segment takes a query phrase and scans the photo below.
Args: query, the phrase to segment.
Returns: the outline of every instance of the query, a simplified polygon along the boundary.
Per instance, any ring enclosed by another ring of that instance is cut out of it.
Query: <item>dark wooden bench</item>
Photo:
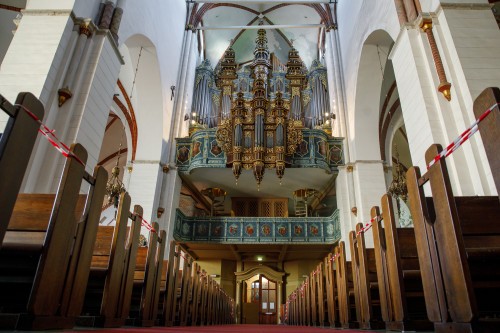
[[[325,322],[325,305],[324,278],[323,263],[320,263],[314,271],[310,273],[310,293],[311,301],[310,299],[311,309],[311,324],[314,326],[324,326]]]
[[[129,213],[131,200],[128,193],[122,193],[120,197],[115,226],[99,226],[97,237],[93,251],[91,270],[82,315],[78,320],[78,324],[82,326],[117,327],[123,326],[129,314],[132,292],[137,250],[139,243],[142,211],[142,207],[135,205],[133,214]],[[128,219],[132,220],[132,225],[128,227]]]
[[[31,111],[35,116],[42,120],[44,116],[44,108],[42,104],[35,96],[30,93],[20,93],[16,100],[16,104],[22,107],[18,107],[12,106],[4,97],[0,95],[0,109],[4,110],[10,117],[0,139],[0,212],[2,212],[2,220],[0,223],[0,248],[16,202],[17,195],[19,192],[30,157],[35,143],[40,125],[22,109],[25,108]]]
[[[160,232],[158,223],[154,222],[152,226],[155,231],[150,231],[148,246],[144,247],[139,247],[137,253],[134,277],[134,284],[132,296],[132,303],[128,323],[138,326],[147,327],[154,326],[158,313],[159,299],[161,290],[162,276],[163,260],[165,248],[165,241],[166,233],[163,229]]]
[[[373,224],[374,246],[376,255],[378,255],[377,268],[379,291],[382,308],[381,312],[386,325],[386,329],[402,331],[409,330],[432,330],[432,323],[427,319],[426,303],[424,297],[423,285],[419,262],[419,253],[416,242],[414,228],[397,228],[392,198],[386,194],[381,199],[382,214],[378,207],[373,207],[371,213],[373,219],[382,215],[383,221],[377,219]]]
[[[333,258],[333,254],[329,253],[327,257],[324,258],[324,280],[326,299],[326,309],[328,325],[333,328],[334,327],[339,327],[340,325],[337,313],[338,308],[336,304],[336,292],[337,292],[335,272]]]
[[[1,303],[0,328],[9,329],[57,329],[73,327],[76,318],[81,311],[89,274],[93,246],[95,241],[102,204],[104,198],[107,173],[101,166],[95,168],[93,177],[86,173],[83,165],[74,158],[67,158],[59,186],[56,194],[21,194],[16,203],[0,251],[0,271],[2,276],[0,284]],[[78,143],[71,146],[72,152],[85,164],[87,157],[86,150]],[[90,182],[91,186],[87,196],[79,195],[83,179]]]
[[[337,294],[336,294],[338,305],[339,321],[342,328],[357,328],[355,299],[354,288],[354,284],[352,270],[352,262],[346,260],[345,242],[340,241],[334,252],[336,256],[335,260],[336,268]]]
[[[382,303],[385,307],[386,300],[382,298],[379,289],[375,251],[373,248],[366,248],[364,231],[362,233],[363,224],[359,223],[356,227],[356,231],[350,231],[349,236],[351,251],[351,258],[353,273],[354,288],[356,304],[356,314],[360,329],[381,329],[385,328],[385,324],[382,318]]]
[[[429,316],[437,332],[447,332],[451,330],[460,330],[464,332],[489,332],[500,331],[500,308],[498,300],[500,296],[500,205],[498,197],[453,197],[445,160],[441,160],[433,165],[423,179],[417,166],[409,169],[407,177],[411,204],[410,208],[414,221],[423,279]],[[431,160],[443,149],[437,145],[431,145],[426,154],[426,162]],[[422,185],[428,178],[433,194],[432,200],[425,199]]]

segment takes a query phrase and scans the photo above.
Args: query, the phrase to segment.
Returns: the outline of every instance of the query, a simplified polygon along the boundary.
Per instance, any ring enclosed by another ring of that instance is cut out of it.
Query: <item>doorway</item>
[[[259,265],[250,268],[245,271],[235,272],[237,285],[236,292],[236,317],[237,323],[248,324],[279,324],[279,314],[282,308],[283,292],[283,284],[286,273],[264,265]]]
[[[277,323],[277,282],[269,279],[263,274],[258,274],[245,281],[245,282],[243,311],[243,323],[250,324],[264,324],[268,325]]]

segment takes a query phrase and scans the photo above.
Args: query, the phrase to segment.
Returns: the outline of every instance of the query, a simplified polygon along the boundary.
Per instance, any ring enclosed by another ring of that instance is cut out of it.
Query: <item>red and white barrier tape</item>
[[[357,236],[362,233],[364,233],[369,230],[372,226],[374,222],[378,222],[382,220],[382,216],[380,215],[373,217],[370,221],[363,226],[356,234],[356,236]]]
[[[64,144],[54,133],[56,131],[49,128],[32,112],[22,105],[18,104],[13,105],[19,107],[23,110],[33,119],[40,125],[39,131],[51,144],[55,148],[64,156],[67,158],[73,158],[84,167],[85,165],[78,156],[75,155],[66,144]]]
[[[150,231],[155,232],[153,233],[157,233],[157,232],[150,223],[141,216],[140,215],[136,215],[141,219],[141,225],[143,226]]]
[[[13,105],[19,107],[23,110],[42,127],[38,130],[51,144],[55,148],[64,156],[67,158],[72,158],[85,167],[85,163],[76,155],[71,151],[69,147],[65,144],[55,135],[55,131],[46,126],[36,115],[24,106],[19,104]],[[142,220],[141,224],[149,230],[157,234],[157,232],[150,223],[145,220],[142,216],[138,216]]]
[[[500,104],[497,103],[493,105],[482,114],[475,122],[456,139],[451,143],[432,160],[427,166],[427,170],[440,160],[449,156],[474,134],[478,131],[478,124],[482,121],[492,112],[494,108],[498,108]]]

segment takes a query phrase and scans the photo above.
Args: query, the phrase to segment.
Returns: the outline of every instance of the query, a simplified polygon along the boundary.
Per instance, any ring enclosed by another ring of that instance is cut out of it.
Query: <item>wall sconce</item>
[[[171,91],[171,99],[172,101],[175,95],[175,88],[177,88],[173,85],[170,87]]]
[[[157,212],[157,218],[161,218],[161,217],[163,214],[165,210],[163,207],[158,207]]]
[[[357,207],[352,207],[351,210],[352,213],[356,216],[357,216]]]

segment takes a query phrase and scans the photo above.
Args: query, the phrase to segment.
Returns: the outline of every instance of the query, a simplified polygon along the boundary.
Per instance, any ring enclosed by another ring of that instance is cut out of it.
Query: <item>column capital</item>
[[[83,19],[79,26],[79,34],[82,35],[82,34],[88,36],[86,37],[90,37],[91,33],[92,33],[90,27],[91,20],[89,19],[85,19],[84,21]]]

